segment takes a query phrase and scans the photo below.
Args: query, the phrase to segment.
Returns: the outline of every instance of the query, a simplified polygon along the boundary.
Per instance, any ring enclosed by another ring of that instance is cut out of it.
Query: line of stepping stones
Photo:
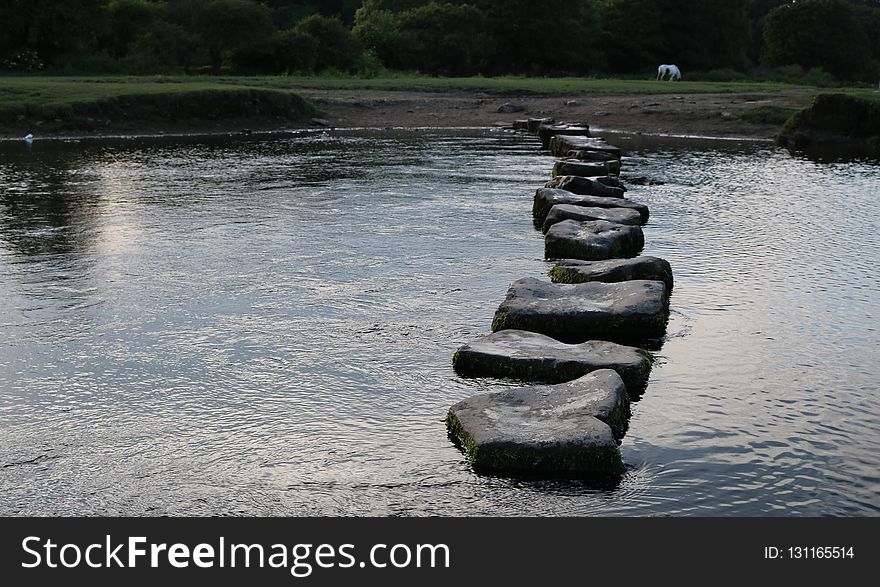
[[[669,262],[659,258],[639,255],[645,243],[641,226],[648,222],[649,207],[625,198],[626,187],[619,181],[621,149],[591,135],[587,124],[555,124],[552,119],[530,119],[515,122],[514,129],[537,135],[543,147],[559,159],[553,167],[551,180],[536,192],[533,206],[534,226],[545,233],[545,258],[558,261],[549,274],[552,281],[526,277],[511,284],[492,321],[492,333],[457,349],[452,366],[461,377],[512,378],[532,383],[528,386],[472,396],[450,407],[446,420],[450,435],[463,449],[477,472],[500,475],[603,479],[618,478],[624,470],[619,445],[628,425],[631,399],[643,394],[654,359],[649,349],[658,349],[668,320],[673,277]]]

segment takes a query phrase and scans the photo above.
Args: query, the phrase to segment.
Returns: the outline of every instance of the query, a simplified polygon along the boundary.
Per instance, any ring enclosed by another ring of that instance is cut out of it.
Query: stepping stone
[[[447,415],[446,422],[451,435],[459,441],[476,472],[507,476],[529,476],[577,478],[618,477],[624,469],[616,437],[623,434],[629,414],[629,405],[624,384],[618,374],[611,370],[598,370],[565,384],[526,387],[473,396],[452,406]]]
[[[541,142],[543,150],[550,148],[550,142],[553,137],[563,135],[569,135],[589,137],[590,131],[588,125],[574,125],[561,124],[557,125],[541,125],[537,131],[537,135]]]
[[[647,351],[606,341],[589,341],[575,345],[563,343],[541,334],[527,331],[510,329],[496,332],[464,345],[457,350],[453,357],[453,367],[459,375],[467,377],[496,377],[548,382],[560,382],[573,380],[598,369],[612,369],[620,375],[631,396],[638,396],[644,388],[653,363],[653,356]]]
[[[607,176],[609,175],[616,176],[620,174],[621,164],[619,160],[612,160],[601,162],[587,162],[570,159],[564,159],[556,162],[552,171],[552,177],[563,176],[575,176],[586,177]]]
[[[588,161],[607,161],[618,160],[618,157],[613,152],[581,150],[574,150],[560,156],[568,157],[572,159]]]
[[[524,278],[512,283],[504,300],[496,311],[492,324],[492,332],[508,329],[526,330],[547,335],[560,341],[580,343],[589,340],[607,340],[624,344],[637,344],[654,341],[664,334],[669,314],[669,294],[661,281],[635,280],[615,283],[593,282],[574,284],[555,284],[532,278]]]
[[[568,219],[554,224],[547,230],[545,238],[545,259],[563,259],[598,260],[635,257],[644,247],[644,236],[641,227],[619,224],[603,220],[581,221]]]
[[[584,283],[594,281],[607,282],[617,282],[635,280],[649,280],[662,281],[665,285],[668,292],[673,290],[673,276],[670,264],[665,259],[649,256],[640,256],[628,259],[616,259],[597,261],[587,261],[572,259],[566,259],[559,262],[550,272],[550,277],[554,283]]]
[[[527,121],[527,131],[533,134],[537,134],[539,128],[543,125],[550,125],[554,123],[554,118],[529,118]]]
[[[625,192],[624,188],[612,187],[594,178],[591,178],[569,175],[553,177],[550,181],[545,184],[545,188],[549,188],[562,189],[580,195],[590,195],[602,197],[623,198]]]
[[[550,227],[555,224],[567,220],[586,221],[603,220],[619,224],[638,226],[641,222],[641,215],[635,210],[627,208],[603,208],[579,206],[568,204],[556,204],[549,212],[544,222],[542,231],[546,234]]]
[[[552,154],[558,157],[567,157],[571,151],[596,151],[608,153],[614,156],[613,158],[619,160],[621,156],[621,150],[617,147],[609,144],[601,139],[582,135],[576,136],[557,134],[551,138],[549,145],[549,149]]]
[[[536,226],[541,227],[552,207],[558,204],[567,204],[591,207],[612,208],[626,208],[633,209],[639,212],[642,218],[642,224],[647,223],[649,216],[649,210],[647,206],[628,199],[578,195],[565,190],[549,188],[539,188],[534,196],[533,211]]]

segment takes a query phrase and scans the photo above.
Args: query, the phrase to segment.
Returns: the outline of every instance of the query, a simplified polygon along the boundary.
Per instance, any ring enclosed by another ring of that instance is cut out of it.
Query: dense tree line
[[[880,0],[544,0],[236,0],[3,0],[0,4],[0,70],[19,71],[166,73],[174,72],[309,73],[331,70],[364,74],[385,68],[442,75],[518,73],[548,75],[580,74],[648,75],[660,63],[678,63],[685,73],[701,71],[748,72],[760,67],[814,68],[843,80],[874,80],[880,77]]]

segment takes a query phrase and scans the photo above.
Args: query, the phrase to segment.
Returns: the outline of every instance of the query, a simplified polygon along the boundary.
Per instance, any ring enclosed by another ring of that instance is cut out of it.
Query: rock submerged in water
[[[623,198],[625,193],[623,188],[609,186],[602,182],[592,178],[583,177],[577,176],[566,175],[553,177],[550,181],[545,184],[546,188],[562,189],[580,195],[590,195],[602,197]]]
[[[600,260],[616,258],[627,258],[636,256],[644,246],[644,234],[639,226],[624,225],[603,220],[581,221],[568,219],[554,224],[547,230],[545,238],[545,259],[561,259]]]
[[[614,259],[598,261],[587,261],[572,259],[566,259],[559,262],[555,267],[551,269],[549,274],[553,283],[565,283],[569,284],[596,281],[608,283],[635,280],[647,280],[662,281],[666,287],[667,291],[673,291],[673,276],[670,264],[665,259],[649,256],[639,256],[628,259]]]
[[[553,225],[565,220],[588,221],[603,220],[618,224],[637,226],[641,224],[641,215],[635,210],[627,208],[604,208],[580,206],[568,204],[558,204],[552,207],[545,220],[542,229],[545,234]]]
[[[619,175],[621,166],[619,160],[610,160],[602,162],[588,162],[566,159],[555,162],[552,172],[552,177],[563,176],[570,176],[591,177],[611,175],[615,176]]]
[[[458,374],[467,377],[503,377],[554,383],[573,380],[593,371],[604,369],[612,369],[620,375],[631,396],[637,396],[643,390],[652,366],[653,358],[650,352],[635,347],[621,345],[607,341],[589,341],[579,344],[566,344],[539,333],[519,330],[501,330],[464,345],[457,350],[453,358],[453,367]]]
[[[654,341],[664,335],[669,315],[669,295],[662,281],[636,280],[613,283],[593,282],[574,284],[556,284],[533,278],[525,278],[513,282],[495,314],[492,324],[492,332],[508,329],[524,330],[541,333],[563,342],[581,343],[590,340],[606,340],[623,344],[639,344]]]
[[[541,227],[553,206],[560,204],[567,204],[592,207],[611,208],[626,208],[633,209],[639,212],[642,218],[642,224],[647,223],[649,216],[649,210],[647,206],[624,198],[616,198],[578,195],[566,190],[551,188],[539,188],[535,193],[533,205],[533,214],[536,226]]]
[[[466,399],[450,407],[446,420],[450,434],[461,444],[476,472],[508,476],[519,475],[576,478],[618,477],[624,470],[617,440],[625,431],[629,414],[629,404],[625,386],[619,375],[614,370],[597,370],[573,381],[556,385],[534,386],[478,395]]]

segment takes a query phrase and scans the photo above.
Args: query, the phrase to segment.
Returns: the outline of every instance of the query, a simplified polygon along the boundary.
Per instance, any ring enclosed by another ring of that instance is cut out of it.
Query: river
[[[880,223],[880,164],[813,160],[762,143],[610,137],[625,150],[624,174],[662,181],[660,185],[631,186],[627,196],[651,206],[645,253],[669,259],[676,278],[667,337],[620,449],[629,470],[615,488],[597,488],[581,482],[518,480],[475,475],[447,435],[443,419],[449,406],[469,395],[516,384],[509,381],[460,379],[450,368],[456,346],[485,334],[511,280],[546,276],[542,235],[531,226],[532,194],[547,179],[554,160],[531,138],[502,131],[424,130],[105,140],[6,142],[0,148],[0,515],[731,515],[878,515],[880,511]]]

